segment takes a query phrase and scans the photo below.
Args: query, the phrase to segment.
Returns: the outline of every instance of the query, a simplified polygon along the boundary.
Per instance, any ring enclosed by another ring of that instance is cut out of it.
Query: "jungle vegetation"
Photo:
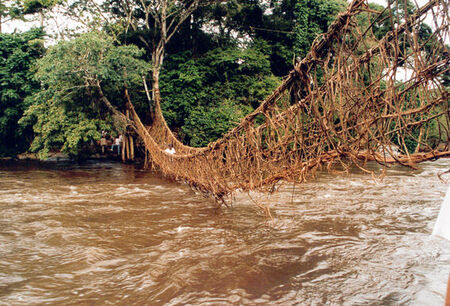
[[[41,20],[40,27],[26,31],[0,35],[0,156],[9,156],[24,152],[37,152],[42,159],[51,151],[63,152],[75,157],[82,156],[91,142],[98,141],[102,130],[121,132],[114,118],[102,102],[95,82],[100,82],[105,95],[118,110],[124,110],[123,87],[127,87],[141,118],[150,118],[152,103],[160,100],[164,115],[170,127],[184,143],[193,146],[203,146],[221,136],[238,122],[240,118],[254,109],[280,82],[282,77],[288,73],[297,59],[306,55],[316,35],[325,32],[338,13],[346,8],[347,2],[343,0],[250,0],[206,1],[196,0],[182,1],[164,0],[156,1],[124,0],[103,0],[100,4],[90,0],[62,1],[44,0],[3,1],[0,7],[0,27],[3,21],[35,14]],[[67,32],[52,38],[44,26],[45,15],[56,6],[67,15],[76,18],[84,25],[84,31]],[[384,20],[376,24],[376,35],[381,36],[388,30]],[[147,81],[153,92],[150,104],[142,85],[143,78]],[[423,39],[431,36],[431,28],[423,28]],[[361,27],[373,21],[360,19]],[[383,11],[382,5],[372,5],[373,9]],[[50,46],[44,47],[50,39],[54,42]]]

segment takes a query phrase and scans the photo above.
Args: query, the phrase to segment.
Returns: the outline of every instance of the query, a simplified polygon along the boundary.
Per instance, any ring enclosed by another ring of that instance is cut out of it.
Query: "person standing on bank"
[[[102,136],[100,140],[101,150],[102,148],[102,154],[105,154],[105,148],[107,145],[107,141],[106,137],[107,133],[104,131],[102,131]]]
[[[111,150],[114,154],[114,149],[116,146],[117,150],[117,155],[119,155],[121,151],[122,135],[119,135],[119,136],[115,138],[113,143],[111,147]]]

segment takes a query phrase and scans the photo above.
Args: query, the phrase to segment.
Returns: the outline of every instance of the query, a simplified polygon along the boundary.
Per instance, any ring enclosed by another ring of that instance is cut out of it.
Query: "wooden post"
[[[126,160],[129,160],[130,158],[130,149],[129,136],[126,136],[125,140],[125,144]]]
[[[122,138],[121,150],[121,154],[122,162],[125,162],[126,161],[125,156],[125,149],[126,135],[123,135]]]
[[[132,136],[130,136],[130,158],[133,162],[134,160],[134,140]]]
[[[125,133],[124,138],[125,158],[126,161],[130,159],[130,148],[129,137],[127,133],[126,135]],[[129,109],[126,109],[126,113],[125,114],[127,119],[131,118],[130,117],[130,114]]]

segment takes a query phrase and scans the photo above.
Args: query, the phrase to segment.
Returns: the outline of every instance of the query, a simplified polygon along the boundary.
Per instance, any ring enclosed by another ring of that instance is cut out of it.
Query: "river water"
[[[267,219],[246,194],[238,194],[231,208],[216,209],[212,201],[190,190],[187,186],[165,180],[154,173],[141,170],[136,166],[110,162],[77,164],[63,163],[0,163],[0,304],[11,305],[38,304],[198,304],[202,303],[223,304],[393,304],[438,305],[443,303],[447,278],[450,270],[450,242],[430,235],[447,187],[435,175],[450,168],[450,159],[424,163],[416,172],[395,166],[381,182],[357,171],[348,175],[336,176],[324,173],[314,180],[301,185],[283,187],[281,191],[270,196],[253,193],[251,199],[270,205],[274,221]]]

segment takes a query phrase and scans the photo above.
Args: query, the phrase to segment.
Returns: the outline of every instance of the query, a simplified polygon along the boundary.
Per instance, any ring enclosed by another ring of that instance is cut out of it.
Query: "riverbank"
[[[58,152],[53,153],[49,153],[47,159],[41,159],[34,153],[25,153],[19,154],[13,157],[12,156],[8,157],[0,157],[0,161],[43,161],[52,162],[69,161],[92,160],[104,160],[121,161],[121,157],[115,154],[101,154],[97,153],[89,155],[85,157],[76,159],[70,157],[69,155]]]

